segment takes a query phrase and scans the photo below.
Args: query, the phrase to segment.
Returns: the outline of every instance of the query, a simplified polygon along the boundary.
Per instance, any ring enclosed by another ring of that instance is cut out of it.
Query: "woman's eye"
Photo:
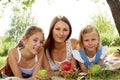
[[[83,40],[87,42],[89,40]]]
[[[34,41],[37,42],[36,38]]]
[[[61,30],[58,28],[56,28],[56,30]]]
[[[69,31],[67,29],[63,29],[63,31]]]

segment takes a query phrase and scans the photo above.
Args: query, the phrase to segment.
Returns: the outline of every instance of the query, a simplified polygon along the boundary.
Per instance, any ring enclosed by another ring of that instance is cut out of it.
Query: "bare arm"
[[[73,50],[76,49],[80,48],[79,47],[78,40],[73,38],[71,40]]]
[[[88,73],[89,72],[88,68],[84,65],[84,63],[79,62],[80,67],[82,71]]]
[[[22,78],[22,74],[19,67],[18,62],[18,57],[16,48],[12,48],[14,49],[10,49],[8,52],[8,62],[14,75],[14,76]]]
[[[102,69],[102,63],[103,65],[104,58],[100,60],[98,64],[99,64]]]
[[[37,75],[38,71],[38,70],[43,68],[43,66],[44,62],[43,64],[44,59],[43,61],[44,53],[43,49],[42,49],[38,56],[39,56],[39,59],[33,72],[33,75],[31,76],[33,76]]]
[[[43,58],[44,63],[43,61],[44,65],[43,64],[44,68],[44,69],[48,70],[48,75],[51,76],[59,75],[59,71],[55,72],[51,70],[50,65],[48,61],[48,59],[46,55],[44,53],[44,58],[43,56],[44,60]]]
[[[71,61],[73,68],[73,69],[77,69],[77,61],[72,57]]]

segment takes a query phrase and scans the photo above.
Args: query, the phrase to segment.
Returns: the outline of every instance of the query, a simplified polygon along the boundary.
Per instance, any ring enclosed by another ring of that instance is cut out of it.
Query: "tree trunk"
[[[120,37],[120,0],[106,0],[109,6],[112,13],[113,18],[117,29]]]

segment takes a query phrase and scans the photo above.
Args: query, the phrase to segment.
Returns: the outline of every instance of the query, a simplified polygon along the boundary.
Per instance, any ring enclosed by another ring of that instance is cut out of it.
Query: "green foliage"
[[[102,41],[102,45],[113,46],[120,46],[120,37],[118,36],[114,36],[106,35],[102,35],[101,37]]]
[[[105,45],[110,46],[113,40],[106,36],[102,36],[102,38],[101,36],[102,42],[103,47]]]
[[[32,4],[36,1],[34,0],[0,0],[0,5],[2,5],[0,8],[0,17],[4,16],[4,10],[8,7],[12,6],[12,9],[14,7],[18,7],[19,6],[20,7],[21,5],[23,10],[27,10],[28,8],[32,7]],[[16,4],[16,5],[15,6],[15,4]]]
[[[6,36],[11,40],[17,42],[18,42],[21,36],[24,32],[27,26],[34,25],[38,24],[37,23],[37,21],[35,21],[35,18],[31,16],[31,12],[29,11],[22,11],[24,12],[21,11],[20,13],[16,11],[15,13],[14,11],[14,14],[11,18],[10,31],[9,29],[6,33]]]
[[[6,56],[2,56],[1,58],[0,56],[0,68],[5,64]]]
[[[110,34],[115,35],[113,34],[115,31],[115,26],[113,25],[112,24],[110,20],[111,19],[109,19],[105,16],[108,14],[105,15],[104,13],[104,15],[100,13],[98,14],[93,16],[92,18],[93,22],[96,26],[101,34],[108,34],[112,35]]]
[[[113,42],[113,46],[120,46],[120,37],[115,37]]]
[[[6,56],[8,52],[8,50],[9,48],[14,46],[15,44],[15,42],[10,40],[9,38],[5,37],[1,37],[0,40],[1,38],[1,43],[0,48],[1,46],[0,51],[0,56]]]
[[[14,46],[18,41],[25,30],[26,27],[28,26],[37,24],[37,22],[33,16],[31,14],[31,10],[32,4],[36,1],[34,0],[2,0],[3,1],[0,1],[1,6],[2,4],[2,8],[0,8],[0,12],[2,10],[3,13],[5,11],[3,10],[7,7],[11,7],[12,11],[11,12],[13,11],[13,14],[11,16],[11,21],[10,28],[7,32],[6,30],[5,37],[1,38],[0,53],[1,56],[6,55],[7,55],[8,49]]]
[[[31,5],[36,1],[34,0],[23,0],[22,4],[26,6],[27,7],[31,7]]]
[[[114,52],[118,52],[117,49],[120,49],[120,46],[112,46],[111,48],[110,46],[107,54],[108,55]]]
[[[119,80],[120,78],[119,73],[120,75],[120,70],[116,71],[104,70],[94,75],[88,74],[87,77],[86,75],[84,79],[81,80]]]
[[[114,46],[119,46],[117,44],[119,43],[118,39],[114,39],[119,36],[116,36],[119,34],[115,32],[117,32],[117,31],[115,26],[111,23],[110,19],[105,16],[108,15],[104,13],[104,15],[100,13],[98,14],[93,16],[92,19],[94,24],[98,29],[100,33],[101,37],[102,45],[112,46],[114,42]],[[115,43],[116,40],[117,43]]]

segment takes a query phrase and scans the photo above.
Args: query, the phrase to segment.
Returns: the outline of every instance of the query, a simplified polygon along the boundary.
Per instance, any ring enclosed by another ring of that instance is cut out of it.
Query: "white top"
[[[84,63],[84,61],[81,56],[78,50],[73,50],[72,53],[73,53],[73,57],[78,61],[82,63]],[[102,53],[100,57],[100,59],[103,59],[107,53],[108,51],[108,47],[107,46],[103,46],[102,49]],[[88,60],[91,62],[95,60],[96,54],[95,56],[91,58],[87,56]]]
[[[35,67],[34,65],[32,68],[26,68],[28,69],[21,67],[20,68],[21,72],[24,73],[28,74],[32,74]],[[21,59],[21,55],[20,48],[17,48],[18,54],[18,64],[19,64]],[[37,54],[35,57],[35,62],[39,61],[38,60]]]
[[[66,50],[67,54],[66,59],[60,62],[61,61],[53,61],[55,62],[52,61],[50,56],[48,50],[46,50],[46,54],[50,65],[51,70],[54,71],[58,71],[60,67],[61,63],[65,62],[66,61],[70,61],[72,57],[72,48],[71,41],[68,39],[66,42],[66,46],[67,52]]]

